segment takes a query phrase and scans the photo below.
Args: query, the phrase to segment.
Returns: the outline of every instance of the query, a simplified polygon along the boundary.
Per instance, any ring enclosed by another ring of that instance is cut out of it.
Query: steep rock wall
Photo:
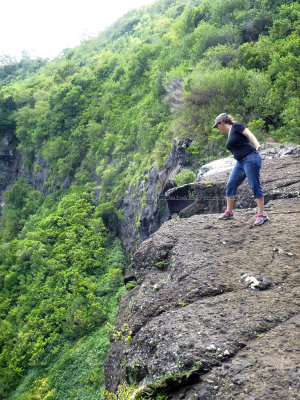
[[[237,210],[234,220],[218,221],[215,213],[196,215],[183,219],[170,220],[144,242],[133,256],[132,265],[126,272],[125,282],[136,280],[137,286],[122,297],[115,325],[118,331],[128,335],[128,331],[132,331],[132,340],[126,344],[121,340],[113,341],[106,363],[106,382],[109,390],[115,391],[121,381],[137,384],[153,393],[167,393],[172,400],[213,399],[294,399],[299,394],[299,372],[297,366],[300,360],[298,347],[299,313],[300,238],[299,159],[294,155],[276,159],[264,164],[263,183],[277,195],[268,201],[266,209],[271,219],[260,227],[253,227],[255,209],[248,207]],[[280,177],[282,171],[290,171],[284,182]],[[225,185],[227,176],[219,177],[219,183]]]
[[[17,149],[18,141],[14,135],[8,135],[4,134],[0,141],[0,219],[2,214],[2,210],[4,205],[4,195],[5,191],[10,190],[20,176],[26,178],[31,185],[33,189],[38,190],[44,193],[47,193],[47,189],[45,186],[49,176],[48,172],[49,170],[49,165],[42,157],[34,160],[35,164],[39,167],[36,171],[26,168],[22,155],[22,151]]]
[[[124,210],[124,217],[120,222],[118,226],[117,233],[126,249],[134,252],[139,244],[146,239],[162,225],[166,221],[170,218],[170,211],[167,205],[165,194],[167,190],[175,186],[173,179],[182,168],[190,167],[188,158],[186,152],[192,141],[191,139],[180,140],[174,139],[172,144],[172,148],[163,168],[159,169],[155,166],[149,172],[139,184],[138,187],[132,187],[124,198],[117,206]]]
[[[9,189],[11,184],[13,183],[15,179],[18,174],[20,167],[19,155],[17,149],[17,140],[13,135],[9,134],[2,134],[2,137],[0,139],[0,218],[1,218],[4,201],[3,194],[5,190]]]

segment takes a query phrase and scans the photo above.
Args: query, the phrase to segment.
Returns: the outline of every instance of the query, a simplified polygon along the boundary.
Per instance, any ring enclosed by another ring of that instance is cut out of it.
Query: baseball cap
[[[226,119],[227,114],[226,113],[222,113],[218,115],[215,120],[215,124],[211,127],[214,128],[215,128],[219,122],[221,122],[225,117]]]

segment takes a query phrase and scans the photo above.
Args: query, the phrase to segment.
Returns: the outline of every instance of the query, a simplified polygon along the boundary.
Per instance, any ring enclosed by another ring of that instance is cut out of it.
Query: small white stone
[[[206,348],[207,350],[211,351],[215,351],[216,350],[216,346],[213,344],[212,344]]]
[[[260,284],[258,280],[254,277],[253,277],[250,276],[246,278],[245,281],[248,285],[249,286],[253,289],[259,287]]]

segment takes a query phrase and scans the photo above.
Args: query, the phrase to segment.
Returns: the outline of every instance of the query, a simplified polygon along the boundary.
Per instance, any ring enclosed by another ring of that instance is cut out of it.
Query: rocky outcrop
[[[107,389],[115,391],[122,380],[143,387],[155,398],[155,393],[167,393],[170,400],[215,399],[296,399],[299,392],[299,324],[300,227],[299,170],[299,157],[295,154],[275,159],[265,160],[262,178],[266,192],[274,195],[269,200],[266,207],[270,219],[260,227],[253,227],[255,211],[247,202],[247,207],[237,209],[233,220],[219,221],[213,212],[168,221],[156,232],[143,242],[133,257],[131,266],[126,272],[125,281],[134,287],[122,297],[115,325],[119,340],[112,342],[105,369]],[[210,195],[214,196],[213,188],[226,183],[226,174],[211,178]],[[200,190],[194,193],[200,200]],[[248,195],[244,187],[245,202]]]
[[[0,139],[0,219],[2,214],[2,209],[4,205],[4,195],[5,191],[10,190],[12,186],[20,176],[21,176],[27,179],[34,189],[46,193],[45,183],[47,182],[49,175],[49,165],[42,157],[34,160],[36,167],[35,171],[27,169],[24,164],[21,151],[17,149],[18,141],[14,134],[4,134]]]
[[[235,162],[233,158],[227,158],[214,161],[201,167],[199,171],[196,184],[186,187],[170,189],[166,194],[167,199],[171,215],[178,214],[182,217],[188,217],[197,214],[221,212],[226,205],[225,197],[226,189],[226,183]],[[263,164],[261,172],[261,181],[265,194],[265,202],[267,203],[271,200],[289,197],[299,197],[300,165],[300,146],[272,145],[262,152]],[[255,202],[253,198],[251,190],[246,180],[239,188],[237,197],[235,203],[235,208],[240,208],[255,207]],[[193,203],[186,207],[181,207],[173,208],[178,204],[178,199],[184,198],[186,200],[191,197],[192,193]],[[175,206],[173,204],[176,199]]]
[[[3,195],[4,191],[8,189],[15,179],[19,171],[20,165],[18,154],[16,147],[17,147],[17,141],[14,135],[8,134],[3,133],[0,139],[0,217],[1,219],[3,204],[4,206],[4,199]]]
[[[176,112],[179,109],[183,107],[183,92],[184,82],[183,78],[179,79],[174,79],[163,87],[165,88],[167,94],[166,95],[164,99],[164,101],[172,112]]]
[[[146,239],[162,225],[166,221],[170,218],[170,212],[166,202],[165,192],[169,189],[175,186],[174,181],[174,177],[179,173],[181,169],[189,164],[188,157],[186,153],[187,148],[191,145],[192,140],[188,139],[182,140],[174,139],[172,145],[171,151],[167,159],[163,168],[159,169],[155,166],[144,177],[137,187],[131,187],[123,200],[119,202],[118,207],[124,210],[124,217],[120,222],[117,231],[117,233],[122,242],[126,250],[135,251],[140,243]]]

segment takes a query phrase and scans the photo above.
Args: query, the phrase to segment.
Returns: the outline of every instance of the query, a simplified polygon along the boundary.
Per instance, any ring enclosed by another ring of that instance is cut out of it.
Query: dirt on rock
[[[299,183],[294,181],[284,189],[284,198],[271,199],[265,207],[270,220],[258,227],[254,227],[255,208],[237,209],[233,220],[219,221],[216,213],[195,215],[188,218],[170,220],[142,244],[133,257],[132,266],[126,271],[125,282],[136,281],[136,286],[123,296],[115,323],[116,331],[121,332],[123,340],[112,341],[105,369],[107,389],[114,392],[122,381],[145,387],[154,397],[158,393],[167,394],[171,400],[214,399],[265,399],[299,399],[299,340],[300,214]],[[276,180],[275,174],[270,172],[269,185]]]

